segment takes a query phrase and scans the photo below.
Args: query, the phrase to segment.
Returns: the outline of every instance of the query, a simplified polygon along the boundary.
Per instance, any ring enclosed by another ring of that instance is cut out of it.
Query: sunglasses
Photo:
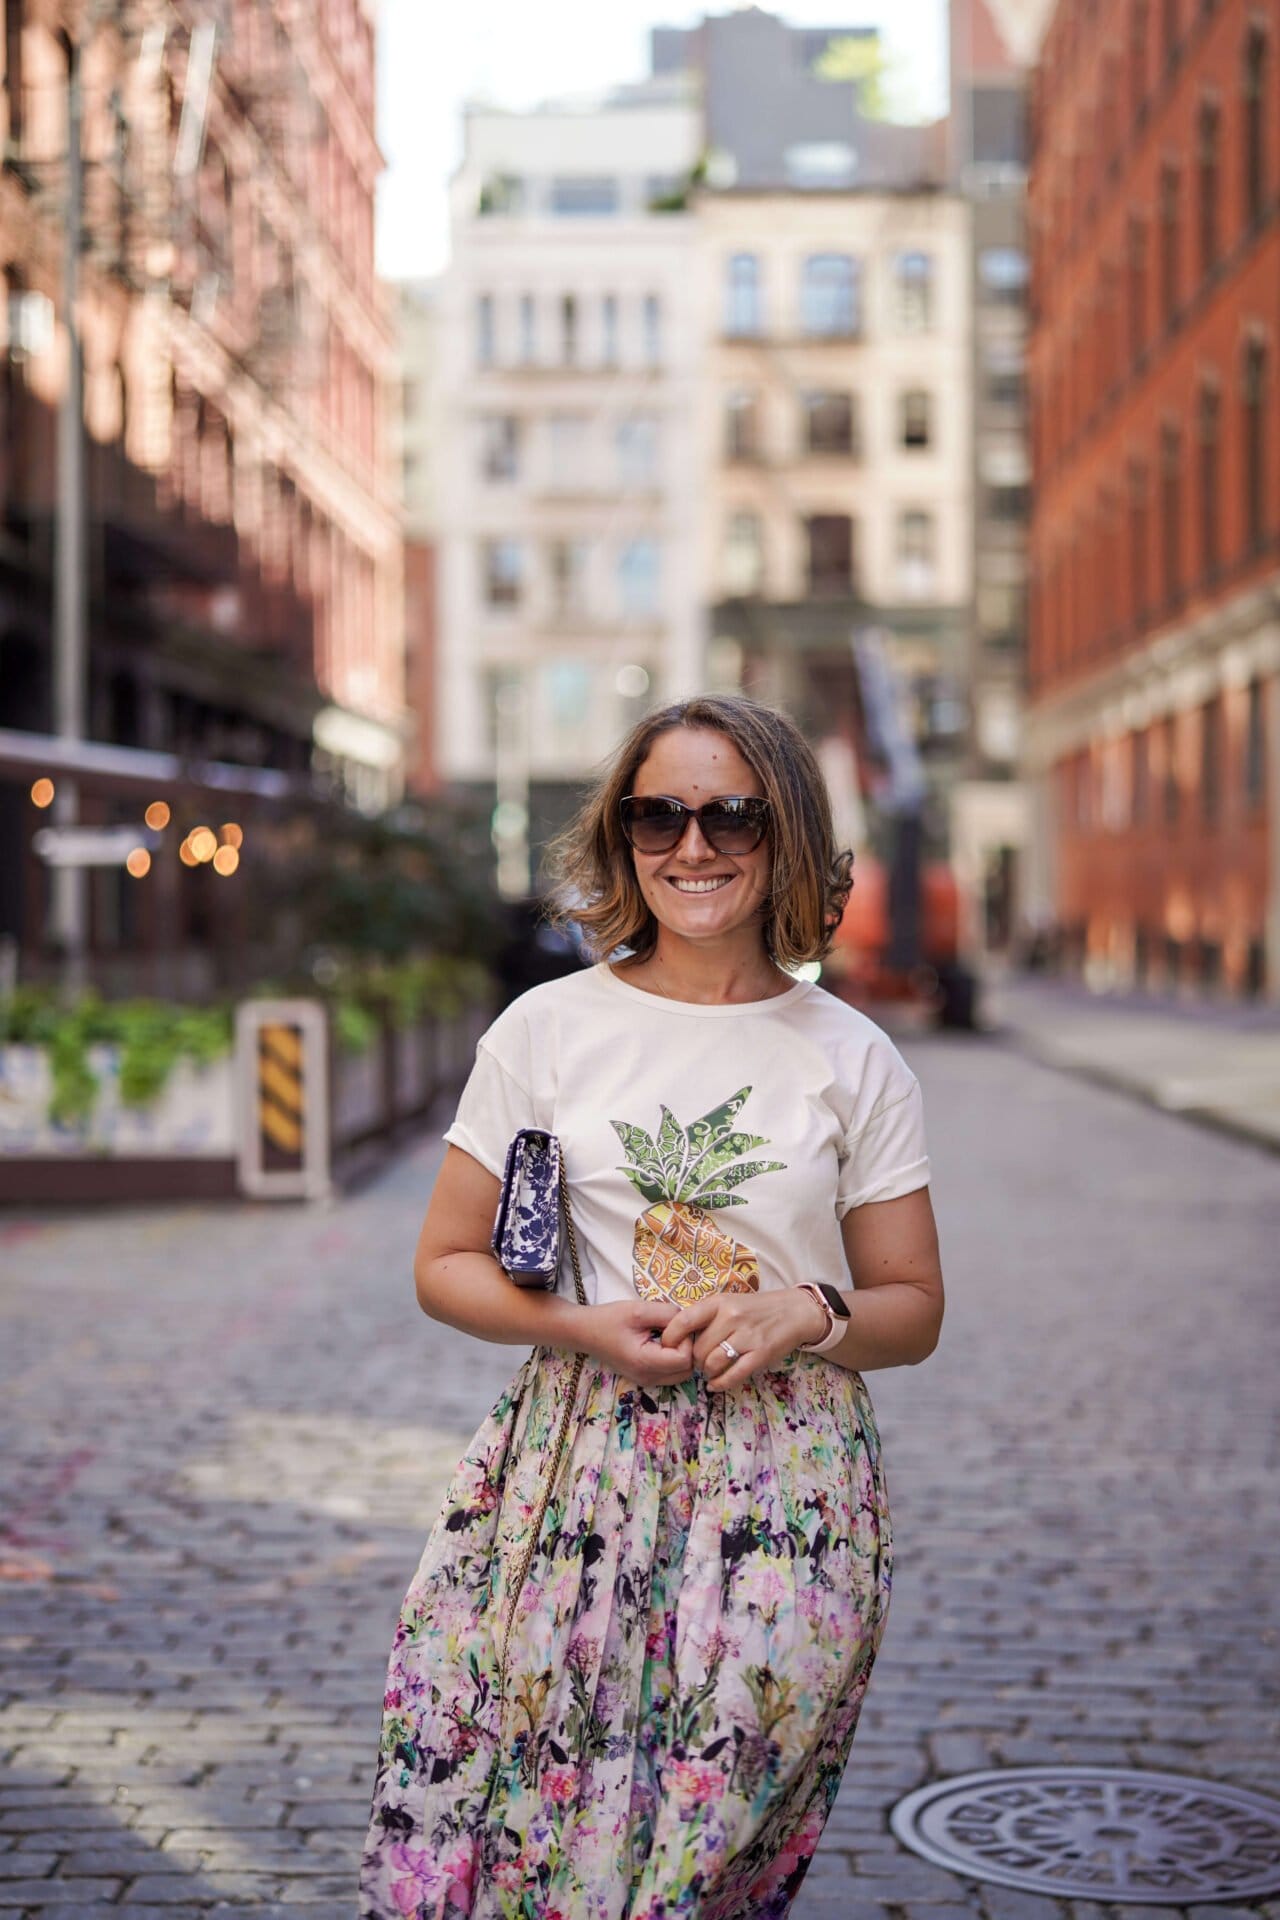
[[[769,823],[769,804],[766,798],[754,796],[725,796],[716,798],[695,809],[670,796],[626,796],[620,802],[621,823],[625,837],[634,850],[648,854],[668,853],[680,843],[691,819],[696,819],[703,837],[714,850],[731,856],[752,852],[764,839]]]

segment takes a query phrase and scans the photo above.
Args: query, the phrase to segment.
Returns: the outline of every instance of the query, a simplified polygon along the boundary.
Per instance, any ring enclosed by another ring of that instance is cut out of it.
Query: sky
[[[377,239],[379,272],[393,279],[437,273],[447,259],[446,184],[460,157],[461,105],[471,97],[518,110],[559,95],[586,92],[645,76],[648,64],[648,29],[655,24],[689,25],[709,12],[729,11],[727,0],[692,5],[666,0],[379,0],[379,136],[388,167],[379,189]],[[849,0],[842,5],[813,0],[776,3],[773,9],[795,25],[879,25],[892,70],[924,117],[946,111],[945,0]]]

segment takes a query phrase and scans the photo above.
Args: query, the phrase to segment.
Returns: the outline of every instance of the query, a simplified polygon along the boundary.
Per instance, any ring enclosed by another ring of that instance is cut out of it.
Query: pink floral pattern
[[[589,1363],[582,1375],[570,1457],[550,1505],[514,1619],[506,1688],[499,1690],[499,1658],[509,1587],[538,1504],[542,1470],[572,1363],[539,1350],[521,1367],[462,1460],[406,1598],[392,1650],[359,1911],[368,1920],[781,1920],[796,1897],[839,1786],[888,1610],[893,1549],[875,1417],[862,1378],[819,1357],[800,1355],[730,1396],[709,1394],[701,1380],[644,1391]]]

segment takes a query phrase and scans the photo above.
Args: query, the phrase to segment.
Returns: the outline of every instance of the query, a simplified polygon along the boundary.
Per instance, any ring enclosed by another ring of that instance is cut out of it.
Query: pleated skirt
[[[887,1614],[893,1561],[890,1522],[875,1416],[862,1377],[819,1357],[799,1355],[727,1396],[709,1392],[700,1376],[674,1387],[644,1390],[587,1361],[580,1375],[559,1475],[546,1502],[547,1473],[574,1362],[537,1349],[514,1376],[461,1460],[404,1602],[390,1658],[369,1834],[361,1865],[361,1920],[774,1920],[788,1914],[837,1793]]]

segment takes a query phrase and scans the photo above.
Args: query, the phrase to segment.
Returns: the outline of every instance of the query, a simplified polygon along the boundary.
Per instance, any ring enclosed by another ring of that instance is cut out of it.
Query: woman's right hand
[[[664,1347],[656,1337],[679,1312],[670,1302],[637,1299],[579,1308],[578,1348],[626,1380],[645,1387],[672,1385],[691,1377],[694,1371],[692,1339],[687,1338],[674,1347]]]

